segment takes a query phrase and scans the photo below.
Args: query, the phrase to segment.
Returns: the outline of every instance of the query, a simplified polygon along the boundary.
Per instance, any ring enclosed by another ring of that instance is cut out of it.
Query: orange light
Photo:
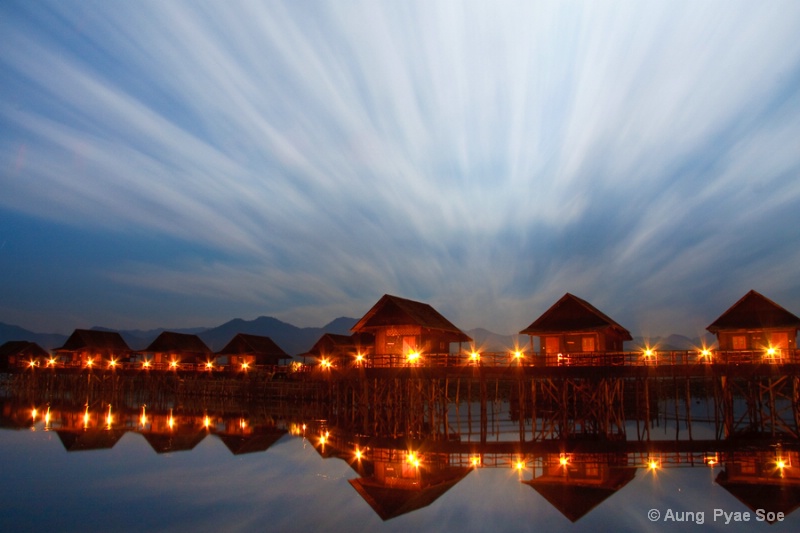
[[[174,370],[177,366],[177,361],[173,360],[172,360],[169,365],[171,369],[172,367]]]
[[[408,362],[411,363],[415,363],[419,361],[420,357],[420,353],[416,351],[413,351],[408,353],[407,358]]]
[[[108,407],[108,412],[106,418],[106,424],[108,429],[110,429],[112,425],[113,420],[112,411],[112,407],[110,403]]]
[[[363,363],[364,357],[361,353],[357,353],[356,358],[355,356],[356,362],[359,365]]]
[[[249,368],[249,363],[245,361],[241,365],[241,367],[243,371],[247,371]]]
[[[775,353],[777,353],[775,348],[770,346],[767,350],[766,352],[768,356],[773,357],[777,354]]]
[[[170,413],[168,418],[167,421],[167,425],[170,430],[174,429],[175,421],[172,413],[172,409],[170,409]]]
[[[788,467],[788,466],[785,460],[781,459],[779,459],[776,461],[776,465],[778,469],[782,470]]]
[[[361,453],[360,449],[356,449],[355,454],[355,458],[360,461],[362,458],[362,451]]]
[[[519,361],[523,356],[523,352],[519,350],[517,350],[513,352],[513,354],[514,358]]]
[[[206,429],[208,429],[211,423],[211,421],[208,415],[205,415],[203,420],[203,424]]]
[[[146,360],[142,362],[143,368],[148,369],[151,367],[151,364],[149,360]]]
[[[519,471],[523,470],[525,466],[525,463],[522,461],[517,461],[515,464],[515,468]]]
[[[208,360],[205,366],[207,370],[212,370],[213,368],[213,362]]]
[[[319,439],[320,446],[321,445],[325,445],[327,440],[327,436],[325,435],[321,435]]]
[[[332,363],[326,358],[323,358],[320,363],[323,368],[328,369],[332,367]]]
[[[93,361],[92,359],[88,359],[86,363],[87,368],[91,368],[93,365]]]
[[[660,467],[658,461],[654,459],[650,459],[648,463],[648,465],[649,469],[654,470]]]
[[[50,407],[48,406],[47,410],[44,416],[45,427],[48,428],[49,428],[51,416],[50,411]]]
[[[34,360],[30,360],[28,364],[29,367],[32,368],[36,366],[36,362]]]
[[[472,351],[470,354],[470,360],[474,362],[476,362],[480,360],[480,353],[476,351]]]
[[[114,368],[115,368],[117,364],[116,360],[112,359],[109,362],[109,367]]]
[[[246,429],[248,424],[246,419],[243,418],[241,419],[239,424],[241,429]]]
[[[654,355],[654,351],[652,349],[648,348],[646,348],[643,353],[644,357],[651,357]]]
[[[90,418],[88,406],[88,404],[83,415],[83,420],[84,428],[87,428],[89,424]]]
[[[569,461],[567,456],[563,455],[561,455],[559,459],[559,462],[561,466],[565,466],[567,465]]]
[[[38,412],[36,408],[34,407],[31,412],[31,416],[33,421],[35,422]]]
[[[711,354],[711,352],[709,349],[705,348],[703,348],[700,352],[700,356],[706,358],[710,358]]]
[[[48,360],[48,366],[54,366],[56,363],[56,359],[54,358],[52,358]]]
[[[480,466],[481,462],[481,458],[479,456],[475,456],[471,458],[470,462],[473,467],[477,467]]]

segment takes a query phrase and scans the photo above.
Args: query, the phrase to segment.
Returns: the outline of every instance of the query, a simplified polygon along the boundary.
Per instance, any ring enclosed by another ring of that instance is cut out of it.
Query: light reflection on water
[[[325,531],[504,531],[537,530],[594,531],[599,527],[622,531],[669,531],[707,528],[725,531],[796,531],[800,522],[800,513],[791,513],[784,522],[771,525],[756,522],[751,510],[715,481],[722,467],[695,466],[648,471],[637,457],[635,475],[574,523],[568,518],[569,510],[560,510],[522,479],[530,480],[533,474],[528,465],[522,474],[508,466],[496,467],[487,459],[427,505],[384,521],[349,481],[360,477],[332,436],[325,451],[318,445],[318,435],[309,429],[305,437],[286,433],[264,451],[235,455],[217,434],[207,434],[190,450],[157,453],[143,435],[127,430],[111,448],[70,453],[55,431],[45,431],[41,421],[31,429],[0,431],[2,474],[0,528],[4,531],[104,531],[137,530],[180,531],[305,531],[321,529]],[[704,512],[704,524],[662,522],[668,510]],[[750,523],[725,525],[721,518],[714,521],[714,509],[752,513]],[[662,512],[662,521],[652,523],[646,515],[651,508]]]

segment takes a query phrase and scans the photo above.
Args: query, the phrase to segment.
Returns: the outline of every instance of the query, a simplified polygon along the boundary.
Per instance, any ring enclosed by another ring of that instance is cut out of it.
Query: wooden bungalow
[[[759,360],[766,355],[775,362],[791,357],[796,349],[796,342],[800,320],[797,316],[752,289],[706,328],[708,331],[716,335],[719,349],[718,358],[724,362],[729,359],[742,360],[754,359]]]
[[[774,523],[778,513],[783,513],[784,517],[796,510],[800,505],[800,454],[795,451],[780,453],[773,451],[755,451],[735,452],[724,461],[723,469],[717,477],[715,481],[752,511],[762,510],[768,522]]]
[[[433,358],[442,357],[445,362],[450,350],[450,343],[472,342],[470,338],[434,309],[430,305],[390,295],[385,295],[350,329],[355,333],[370,333],[374,335],[374,343],[370,361],[373,366],[394,366],[399,364],[414,363],[422,358]]]
[[[0,346],[0,371],[5,371],[20,367],[29,366],[46,366],[51,354],[36,343],[27,341],[9,341]]]
[[[564,455],[560,454],[546,454],[542,459],[538,469],[534,473],[534,478],[523,483],[528,484],[573,523],[579,520],[635,478],[636,468],[628,466],[626,454],[608,456],[593,454]]]
[[[156,368],[163,368],[182,369],[196,365],[204,365],[215,360],[215,355],[201,339],[196,335],[164,331],[146,348],[140,352],[145,359]]]
[[[317,363],[324,361],[328,361],[333,365],[340,368],[356,365],[369,358],[374,348],[374,335],[368,332],[345,335],[327,333],[322,335],[307,353],[303,354],[304,362],[306,358],[311,357]]]
[[[106,367],[125,360],[130,357],[132,351],[118,332],[95,330],[76,329],[68,339],[63,346],[54,350],[56,356],[65,366],[88,367],[99,365]]]
[[[167,411],[149,412],[146,426],[139,428],[138,432],[142,434],[150,446],[159,454],[181,451],[188,451],[193,449],[210,433],[205,425],[203,416],[191,414],[181,414],[173,415],[172,410]]]
[[[624,341],[633,340],[630,332],[586,301],[567,292],[566,294],[519,334],[529,334],[533,345],[533,336],[538,336],[540,341],[540,351],[544,354],[547,364],[570,364],[576,358],[590,358],[597,364],[609,363],[601,354],[611,352],[622,352]]]
[[[239,333],[233,337],[225,347],[216,354],[219,359],[228,358],[224,364],[229,365],[231,369],[244,370],[258,366],[263,367],[276,367],[291,360],[291,356],[278,346],[270,337]]]
[[[225,431],[221,431],[215,434],[225,445],[233,455],[238,455],[265,451],[289,432],[285,429],[280,428],[274,425],[260,425],[252,426],[243,422],[242,418],[234,424],[226,423]]]
[[[421,509],[431,504],[468,475],[475,467],[449,465],[448,454],[426,454],[417,459],[421,464],[410,461],[406,450],[374,448],[371,451],[371,459],[361,460],[372,464],[361,467],[367,475],[349,480],[350,484],[378,515],[384,521]]]

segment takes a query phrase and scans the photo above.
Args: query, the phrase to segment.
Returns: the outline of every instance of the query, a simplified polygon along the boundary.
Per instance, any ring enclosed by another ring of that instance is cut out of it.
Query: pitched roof
[[[636,468],[613,468],[610,479],[602,485],[581,484],[578,480],[567,482],[534,479],[523,483],[528,484],[572,522],[576,522],[635,478]]]
[[[111,331],[76,329],[62,347],[56,349],[56,351],[61,351],[80,352],[84,351],[104,354],[129,352],[131,350],[127,344],[118,332]]]
[[[459,342],[468,342],[473,340],[465,334],[432,307],[427,304],[386,294],[350,329],[354,332],[360,332],[365,330],[392,326],[407,325],[414,325],[429,329],[453,334]]]
[[[373,334],[366,332],[356,333],[350,335],[345,335],[329,333],[323,334],[305,355],[311,355],[320,356],[328,352],[343,353],[355,352],[361,348],[369,347],[374,341]]]
[[[47,357],[49,353],[36,343],[28,341],[8,341],[0,346],[0,358],[4,357],[13,356]]]
[[[751,290],[706,328],[709,332],[715,333],[720,330],[733,329],[793,328],[800,328],[800,319],[785,309],[754,290]]]
[[[600,330],[610,328],[617,332],[625,340],[632,340],[630,332],[586,301],[567,292],[563,297],[554,304],[538,318],[519,333],[529,335]]]
[[[146,352],[169,353],[185,353],[209,355],[213,355],[213,353],[200,338],[196,335],[164,331],[143,351]]]
[[[126,429],[116,429],[94,428],[80,431],[72,430],[55,430],[64,447],[68,452],[83,451],[101,449],[110,449],[118,442],[127,431]]]
[[[422,508],[431,504],[471,472],[473,468],[465,467],[450,467],[439,473],[437,481],[419,488],[401,488],[379,483],[371,478],[358,478],[347,480],[381,518],[385,521]]]
[[[238,455],[265,451],[284,436],[288,430],[274,428],[262,430],[252,435],[245,436],[228,434],[217,434],[217,436],[234,455]]]
[[[783,512],[785,516],[796,510],[800,505],[800,488],[797,484],[786,483],[778,478],[774,483],[754,482],[748,482],[743,480],[729,481],[726,469],[716,477],[716,482],[745,505],[752,510],[762,509],[768,512]]]
[[[273,357],[277,359],[288,359],[292,358],[269,337],[240,333],[233,337],[225,347],[216,354],[221,355],[257,355],[269,357]]]

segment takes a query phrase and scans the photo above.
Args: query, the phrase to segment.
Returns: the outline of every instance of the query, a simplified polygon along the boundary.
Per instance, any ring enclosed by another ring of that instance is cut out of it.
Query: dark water
[[[44,406],[38,405],[35,422],[30,407],[19,401],[5,399],[1,435],[0,531],[565,531],[701,531],[800,531],[800,459],[797,443],[766,439],[714,442],[714,430],[701,422],[708,407],[698,404],[692,441],[675,441],[674,421],[665,420],[652,428],[653,443],[520,443],[506,403],[490,405],[488,436],[471,433],[467,412],[478,413],[477,406],[453,406],[450,425],[461,432],[436,441],[392,439],[341,431],[328,421],[291,415],[284,418],[250,405],[250,411],[146,410],[143,425],[140,410],[110,410],[96,403],[89,409],[54,409],[46,422]],[[762,505],[788,516],[771,524],[759,520],[756,510]]]

